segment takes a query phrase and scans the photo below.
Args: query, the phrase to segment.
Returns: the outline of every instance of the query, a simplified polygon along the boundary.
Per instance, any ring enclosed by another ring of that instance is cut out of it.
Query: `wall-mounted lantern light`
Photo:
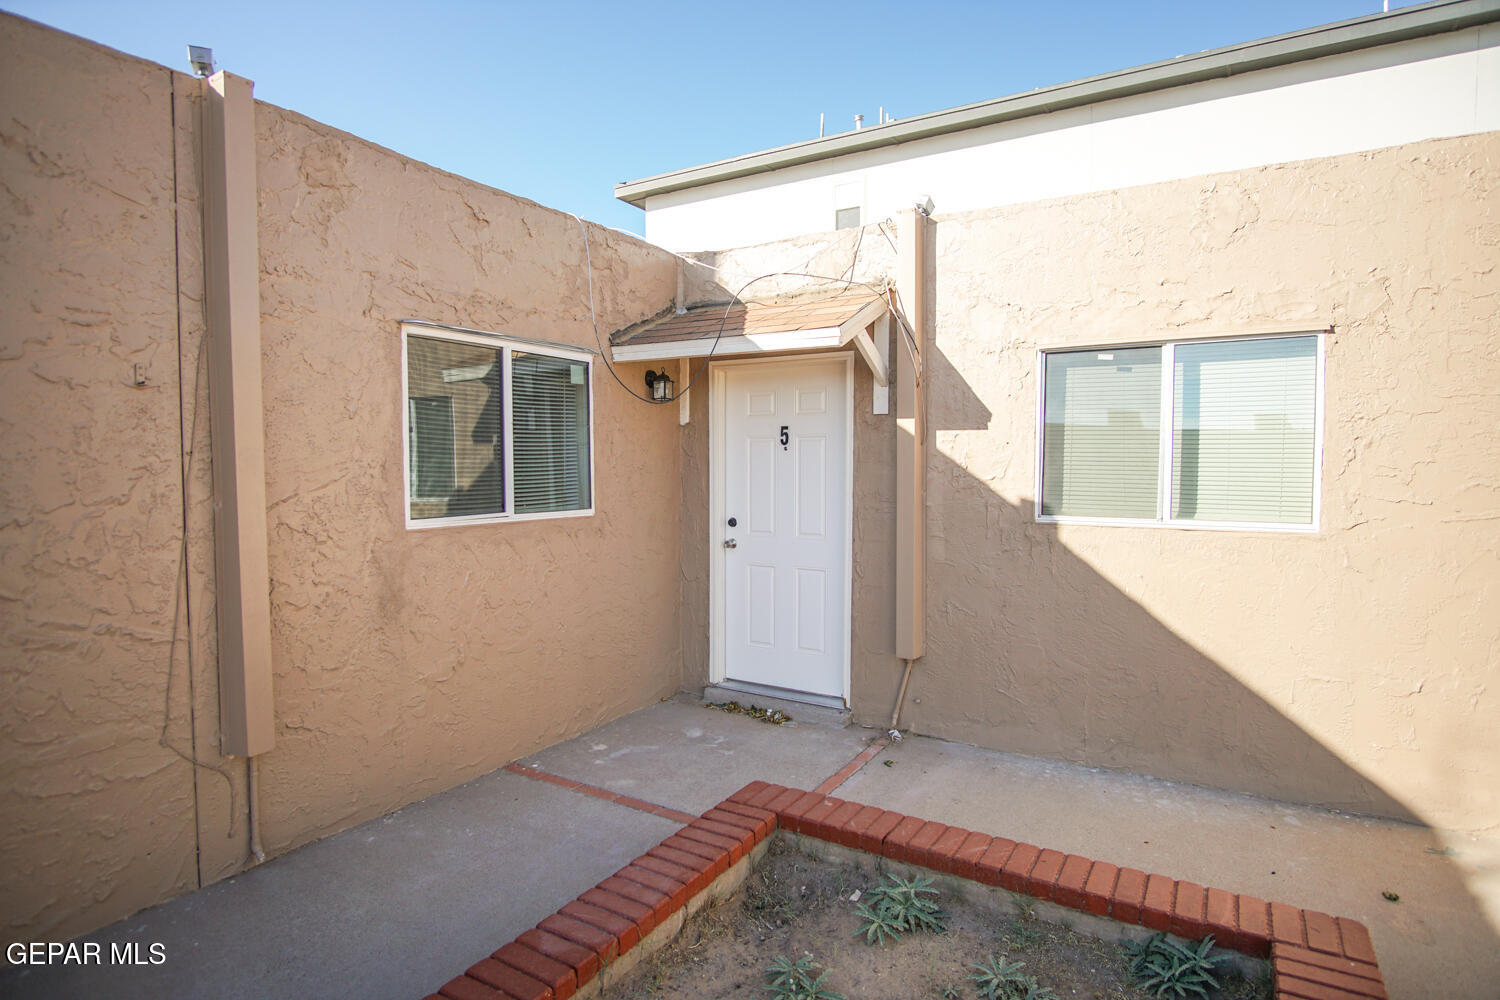
[[[645,374],[645,382],[653,402],[661,403],[670,402],[673,398],[674,383],[665,371],[659,372],[648,370]]]

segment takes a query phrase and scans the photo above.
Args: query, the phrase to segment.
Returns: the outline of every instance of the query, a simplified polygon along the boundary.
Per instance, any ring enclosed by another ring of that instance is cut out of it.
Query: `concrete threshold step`
[[[790,717],[794,725],[806,723],[845,729],[851,724],[851,711],[837,699],[767,688],[757,685],[729,681],[718,684],[709,684],[703,690],[704,704],[715,703],[736,702],[744,706],[778,710]]]

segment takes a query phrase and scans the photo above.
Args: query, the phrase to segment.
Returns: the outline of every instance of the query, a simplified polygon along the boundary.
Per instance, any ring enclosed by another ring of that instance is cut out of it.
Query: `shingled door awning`
[[[714,356],[733,356],[840,349],[850,344],[870,367],[876,384],[884,387],[888,380],[887,366],[871,335],[871,328],[890,313],[886,297],[865,288],[855,292],[781,302],[702,306],[637,325],[611,336],[611,356],[615,362],[634,362]]]

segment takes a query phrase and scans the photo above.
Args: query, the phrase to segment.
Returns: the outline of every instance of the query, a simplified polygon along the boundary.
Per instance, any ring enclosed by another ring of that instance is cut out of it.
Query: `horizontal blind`
[[[587,509],[591,504],[591,485],[589,481],[589,402],[588,367],[585,363],[542,355],[512,352],[512,428],[514,503],[517,514]]]
[[[414,499],[445,500],[452,495],[456,486],[453,400],[450,396],[409,397],[409,421],[408,426],[410,494]]]
[[[1317,339],[1304,337],[1177,345],[1174,350],[1172,512],[1176,519],[1255,523],[1311,524],[1315,470]]]
[[[410,516],[414,519],[501,513],[504,507],[503,400],[501,349],[410,335],[407,340],[408,452],[408,491]]]
[[[1149,519],[1158,517],[1161,409],[1161,348],[1153,347],[1100,351],[1058,352],[1045,355],[1042,513],[1046,515]]]

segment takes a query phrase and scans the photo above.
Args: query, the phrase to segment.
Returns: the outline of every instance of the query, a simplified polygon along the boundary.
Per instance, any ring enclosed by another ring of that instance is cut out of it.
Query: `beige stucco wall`
[[[1500,727],[1500,617],[1493,608],[1500,567],[1496,470],[1500,468],[1500,364],[1494,327],[1500,247],[1500,134],[1492,133],[935,219],[931,287],[934,336],[925,372],[932,435],[928,470],[927,655],[916,665],[902,720],[916,731],[970,743],[1476,832],[1500,829],[1500,767],[1492,737]],[[1334,328],[1328,340],[1321,530],[1308,534],[1038,524],[1035,519],[1037,350],[1301,326]],[[857,721],[885,725],[898,678],[889,657],[891,418],[861,418],[857,443],[853,710]],[[709,257],[726,272],[764,270],[776,252],[763,246]],[[707,601],[685,606],[685,636],[705,627]],[[692,567],[707,557],[684,520],[683,561]],[[812,239],[781,243],[782,267],[806,258]],[[685,468],[700,470],[702,439],[685,438]],[[707,677],[701,661],[689,657],[687,678]],[[859,278],[891,273],[877,260]]]
[[[283,109],[260,104],[256,119],[269,546],[277,747],[260,758],[262,838],[273,855],[490,771],[521,755],[668,695],[680,687],[676,409],[636,403],[595,364],[594,517],[407,531],[403,521],[400,319],[413,318],[593,347],[583,236],[574,218],[429,167]],[[204,374],[196,80],[7,15],[0,15],[0,91],[6,98],[0,219],[0,418],[3,422],[0,533],[0,917],[8,940],[68,937],[243,868],[248,855],[244,761],[218,755],[209,420]],[[674,257],[622,234],[589,226],[599,327],[604,334],[664,309],[677,289]],[[146,364],[147,385],[134,387],[131,364]],[[640,365],[620,371],[635,386]]]
[[[407,531],[402,520],[400,350],[396,321],[408,317],[593,347],[582,231],[566,215],[412,162],[287,111],[261,104],[258,129],[270,560],[279,725],[277,750],[265,757],[267,845],[280,850],[496,768],[512,759],[670,694],[678,688],[676,409],[638,403],[595,365],[594,517]],[[601,334],[661,311],[676,291],[674,258],[614,231],[589,227]],[[642,384],[639,365],[621,370],[628,384]]]
[[[915,730],[979,744],[1471,830],[1496,831],[1500,773],[1492,748],[1500,621],[1490,605],[1500,576],[1496,531],[1500,362],[1494,348],[1500,137],[1490,134],[949,217],[933,225],[927,655],[916,667],[903,718]],[[408,532],[402,522],[399,320],[408,317],[592,346],[581,234],[573,218],[428,167],[282,109],[260,104],[257,119],[268,513],[278,746],[262,758],[262,833],[273,854],[433,793],[707,677],[707,389],[694,389],[692,423],[678,432],[675,409],[635,403],[596,365],[595,517]],[[0,421],[0,914],[10,938],[66,937],[241,869],[247,854],[244,762],[218,756],[208,411],[203,370],[196,80],[0,14]],[[1311,535],[1038,525],[1034,520],[1036,349],[1295,325],[1330,325],[1321,531]],[[856,366],[853,703],[858,720],[883,726],[900,678],[892,651],[894,446],[890,418],[871,415],[869,372]],[[778,267],[874,280],[891,273],[889,246],[872,230],[711,255],[716,273],[694,279],[687,298],[704,302]],[[601,332],[660,312],[677,289],[674,259],[629,237],[590,227]]]
[[[0,341],[0,859],[0,906],[7,942],[21,931],[74,930],[196,885],[192,768],[173,751],[191,752],[184,648],[173,648],[182,517],[173,193],[172,77],[169,72],[10,17],[0,18]],[[133,385],[136,364],[143,365],[146,385]]]
[[[1492,597],[1499,580],[1500,359],[1493,322],[1500,281],[1494,265],[1500,241],[1500,134],[1491,133],[955,217],[937,224],[936,344],[929,411],[935,435],[929,471],[929,651],[913,679],[909,720],[917,729],[965,741],[1465,830],[1500,829],[1500,760],[1494,753],[1500,624]],[[1287,325],[1333,326],[1327,345],[1321,530],[1314,534],[1045,525],[1034,522],[1037,348],[1230,333]]]

